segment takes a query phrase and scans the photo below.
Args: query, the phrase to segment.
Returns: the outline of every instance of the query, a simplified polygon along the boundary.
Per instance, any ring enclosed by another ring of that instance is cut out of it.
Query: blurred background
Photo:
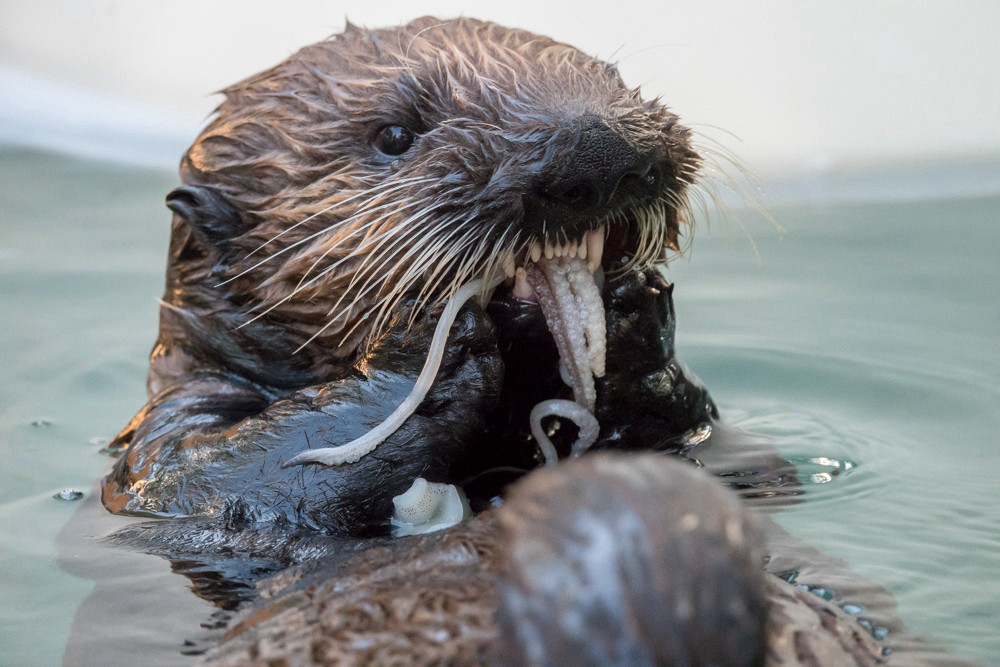
[[[341,30],[346,19],[370,27],[393,25],[427,13],[443,17],[466,14],[543,33],[620,64],[626,83],[642,86],[647,96],[660,95],[689,124],[706,131],[714,127],[722,142],[762,175],[813,173],[865,164],[936,160],[1000,154],[1000,4],[993,0],[844,0],[835,4],[789,0],[734,2],[692,0],[558,4],[521,0],[473,4],[456,0],[362,2],[358,1],[132,0],[2,0],[0,8],[0,141],[33,144],[144,163],[173,165],[218,100],[210,93],[271,65],[301,47]]]

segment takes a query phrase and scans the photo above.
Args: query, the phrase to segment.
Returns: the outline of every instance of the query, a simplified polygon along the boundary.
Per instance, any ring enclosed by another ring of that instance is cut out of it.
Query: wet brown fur
[[[247,369],[275,368],[274,376],[252,378],[273,385],[302,385],[348,371],[374,324],[386,324],[406,290],[421,290],[419,306],[442,301],[462,283],[498,269],[506,248],[522,255],[538,235],[522,228],[524,191],[544,184],[561,152],[571,152],[581,132],[573,119],[589,112],[600,117],[640,150],[656,154],[671,167],[663,190],[666,195],[646,256],[677,245],[677,215],[699,164],[686,131],[658,101],[642,101],[637,89],[626,88],[614,66],[594,59],[571,46],[523,31],[465,18],[447,21],[426,17],[396,29],[368,30],[349,25],[344,33],[299,51],[278,66],[227,88],[217,114],[183,158],[180,172],[184,184],[209,186],[221,193],[240,215],[239,228],[222,248],[193,248],[189,232],[175,220],[174,279],[165,299],[158,365],[155,353],[151,389],[192,370],[190,361],[171,359],[170,338],[185,339],[185,346],[214,345],[211,356],[230,360],[234,349],[253,355],[259,344],[282,340],[268,360],[248,360]],[[411,150],[394,160],[372,148],[377,131],[387,125],[405,125],[420,135]]]

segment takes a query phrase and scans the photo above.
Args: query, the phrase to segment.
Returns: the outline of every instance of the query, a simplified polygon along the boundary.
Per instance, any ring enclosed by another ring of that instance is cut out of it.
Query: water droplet
[[[682,445],[686,447],[692,447],[701,443],[708,439],[712,433],[712,426],[708,423],[704,423],[687,431],[682,437]]]
[[[875,626],[871,631],[873,638],[880,641],[885,639],[888,634],[888,630],[886,628],[879,626]]]
[[[795,584],[796,580],[800,573],[798,570],[791,570],[783,571],[775,574],[777,577],[785,581],[790,584]]]
[[[79,500],[84,497],[84,492],[77,489],[68,488],[60,491],[53,495],[53,498],[62,501],[74,501]]]
[[[841,608],[847,613],[853,615],[857,615],[863,612],[864,608],[858,605],[852,604],[844,604]]]
[[[803,480],[813,484],[827,484],[833,482],[838,477],[846,474],[856,468],[857,464],[853,461],[837,459],[825,456],[817,456],[805,458],[789,457],[791,462],[796,465]]]
[[[812,586],[805,584],[800,584],[800,587],[809,592],[825,600],[829,601],[836,597],[838,593],[836,589],[832,588],[817,586]]]

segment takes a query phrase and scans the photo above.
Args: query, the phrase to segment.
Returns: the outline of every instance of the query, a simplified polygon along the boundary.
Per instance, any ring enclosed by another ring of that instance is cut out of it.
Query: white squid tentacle
[[[606,343],[606,331],[605,314],[600,294],[594,279],[583,261],[567,262],[567,276],[580,311],[584,332],[586,336],[589,367],[595,377],[603,377],[605,373]]]
[[[599,433],[599,424],[595,416],[583,406],[575,402],[561,399],[550,399],[538,403],[532,408],[529,419],[531,431],[543,454],[546,466],[553,466],[557,464],[558,456],[555,447],[542,428],[541,421],[544,417],[553,416],[570,419],[577,425],[579,429],[576,441],[572,445],[570,457],[578,457],[597,441]]]
[[[344,445],[305,451],[282,464],[282,468],[311,463],[317,463],[328,466],[355,462],[372,451],[384,440],[397,430],[417,408],[426,396],[436,376],[442,360],[447,337],[461,307],[475,294],[494,288],[504,280],[505,275],[501,272],[493,277],[471,281],[459,289],[448,302],[436,327],[429,353],[422,370],[413,388],[407,397],[386,420],[364,435]]]

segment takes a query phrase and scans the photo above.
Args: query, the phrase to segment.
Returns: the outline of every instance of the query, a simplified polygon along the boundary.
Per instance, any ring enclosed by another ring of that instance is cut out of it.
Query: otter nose
[[[543,187],[543,194],[552,200],[580,211],[602,207],[612,202],[620,187],[627,184],[628,189],[642,188],[648,177],[652,166],[651,161],[644,157],[615,130],[598,117],[592,115],[585,117],[579,140],[562,178]]]
[[[655,196],[657,177],[653,157],[643,154],[623,138],[622,134],[598,116],[590,114],[580,120],[580,130],[576,144],[569,153],[556,151],[544,166],[541,182],[534,190],[523,197],[525,208],[525,223],[529,228],[558,226],[571,231],[589,228],[593,218],[599,218],[644,199]]]

